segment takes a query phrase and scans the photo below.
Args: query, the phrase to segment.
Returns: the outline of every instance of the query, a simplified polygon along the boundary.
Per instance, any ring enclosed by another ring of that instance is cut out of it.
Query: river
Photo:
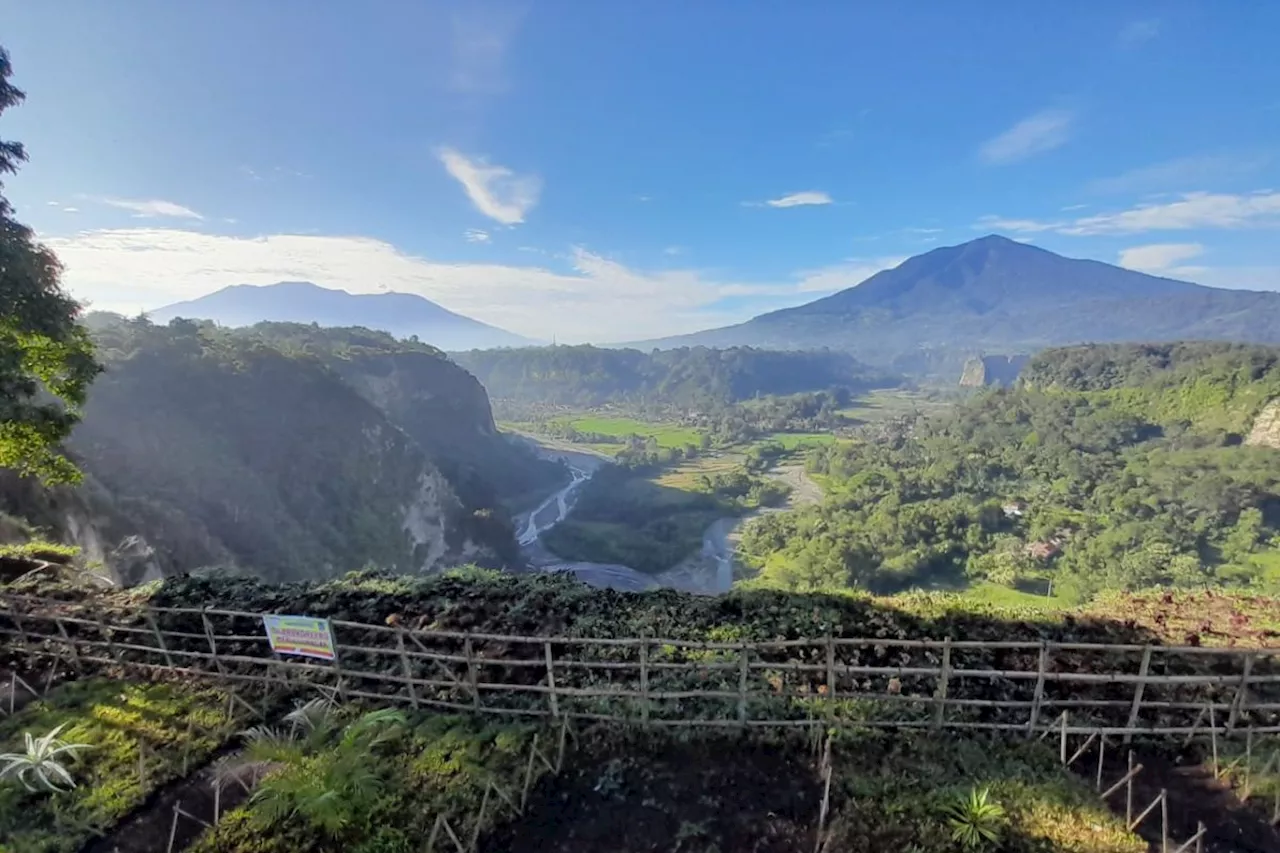
[[[516,518],[517,538],[531,567],[541,571],[569,572],[590,585],[629,591],[669,588],[700,594],[714,595],[729,591],[733,581],[734,554],[738,537],[744,525],[757,516],[820,500],[822,491],[808,478],[800,465],[782,466],[770,475],[792,486],[792,497],[784,507],[757,510],[744,516],[720,518],[705,529],[701,549],[666,571],[656,574],[645,574],[625,565],[567,561],[550,552],[541,542],[541,536],[570,514],[583,485],[608,458],[561,445],[539,442],[540,449],[547,458],[560,459],[570,467],[571,482],[546,499],[534,509]]]

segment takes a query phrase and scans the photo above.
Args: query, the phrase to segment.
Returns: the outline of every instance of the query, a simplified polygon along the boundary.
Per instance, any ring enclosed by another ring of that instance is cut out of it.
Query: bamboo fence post
[[[148,624],[151,629],[157,643],[157,648],[162,652],[167,666],[171,668],[174,666],[173,659],[168,649],[158,625],[150,608],[144,608],[144,616]]]
[[[1028,740],[1034,735],[1038,724],[1045,683],[1045,678],[1048,661],[1048,641],[1042,640],[1040,646],[1037,677],[1027,733]]]
[[[148,790],[146,773],[145,758],[146,745],[145,741],[140,739],[138,743],[138,764],[139,784],[142,791]]]
[[[1251,792],[1252,774],[1252,753],[1254,733],[1252,725],[1246,732],[1245,777],[1240,798],[1244,802],[1248,800]]]
[[[172,853],[175,842],[179,815],[177,802],[174,804],[173,813],[167,848],[167,853]]]
[[[14,715],[16,707],[17,679],[16,671],[11,674],[11,684],[9,698],[9,704],[8,715],[10,716]]]
[[[529,757],[526,768],[525,778],[520,801],[521,805],[520,808],[522,814],[525,810],[530,787],[532,782],[534,765],[537,752],[538,733],[536,731],[532,738]]]
[[[481,805],[475,821],[468,849],[472,851],[478,850],[478,845],[490,797],[490,786],[486,786],[482,799]]]
[[[951,666],[951,637],[947,636],[944,641],[941,667],[936,689],[933,728],[937,730],[941,729],[944,720],[948,689],[948,683]]]
[[[1133,750],[1128,750],[1128,780],[1126,786],[1126,825],[1128,826],[1132,823],[1133,799],[1134,754]]]
[[[110,636],[107,624],[100,611],[94,607],[93,614],[103,640],[106,644],[108,652],[108,656],[113,659],[117,659],[117,655],[115,646]]]
[[[1227,730],[1232,731],[1236,725],[1240,715],[1244,710],[1248,696],[1248,684],[1251,673],[1254,658],[1253,654],[1247,654],[1244,659],[1241,680],[1233,700],[1227,724]]]
[[[330,646],[333,650],[332,668],[335,679],[335,690],[341,704],[347,704],[347,691],[345,683],[344,674],[340,660],[339,647],[336,641],[332,624],[333,623],[329,623]]]
[[[1099,752],[1097,764],[1095,790],[1101,791],[1103,773],[1105,756],[1106,742],[1106,735],[1102,734],[1099,740]]]
[[[1207,832],[1207,828],[1203,821],[1199,822],[1196,837],[1196,853],[1203,853],[1204,843],[1204,839]]]
[[[468,635],[464,641],[464,651],[473,704],[476,709],[481,709],[481,702],[478,684],[478,678],[472,638]]]
[[[834,702],[836,694],[835,649],[834,637],[832,632],[828,631],[826,639],[826,688],[828,703],[828,707],[834,707]]]
[[[1167,791],[1162,789],[1160,796],[1161,804],[1162,836],[1161,853],[1168,853],[1168,802]]]
[[[1211,736],[1212,752],[1212,762],[1213,772],[1215,780],[1219,778],[1219,756],[1217,732],[1214,707],[1210,700],[1209,709],[1209,716]]]
[[[200,611],[202,623],[208,644],[210,648],[211,658],[215,667],[219,673],[225,675],[225,670],[218,656],[217,647],[212,625],[206,612],[206,608],[202,607]]]
[[[738,703],[737,711],[739,724],[745,725],[747,721],[747,693],[749,673],[749,645],[745,642],[741,646],[739,672]]]
[[[404,636],[404,630],[402,626],[396,625],[396,632],[397,646],[401,661],[402,671],[405,678],[408,693],[412,706],[415,710],[419,708],[419,702],[415,686],[412,667],[407,652]]]
[[[560,715],[554,672],[554,664],[552,644],[550,640],[546,640],[544,644],[549,702],[550,706],[550,713],[553,718],[558,718]]]
[[[648,724],[650,716],[648,648],[648,641],[646,637],[641,637],[639,651],[640,673],[641,707],[641,719],[643,723]]]
[[[1158,806],[1166,799],[1166,793],[1162,790],[1161,794],[1156,797],[1128,826],[1130,833]]]
[[[1067,711],[1064,711],[1061,718],[1060,751],[1060,763],[1065,766],[1067,765],[1068,729],[1069,721],[1069,715]]]
[[[18,612],[16,605],[10,614],[10,616],[17,630],[19,637],[24,649],[28,649],[31,645],[27,637],[24,626]]]
[[[1135,728],[1140,711],[1142,699],[1150,666],[1152,651],[1152,647],[1148,644],[1144,649],[1138,673],[1140,680],[1135,687],[1133,700],[1128,721],[1126,728],[1131,729]],[[1124,743],[1128,744],[1132,742],[1132,732],[1125,732]]]
[[[826,740],[822,761],[822,774],[824,778],[824,792],[820,807],[818,826],[816,836],[815,853],[819,853],[824,845],[824,840],[825,823],[829,813],[830,803],[830,792],[833,769],[832,756],[832,740],[829,734]]]
[[[62,620],[55,617],[54,621],[64,642],[68,649],[71,658],[72,664],[77,673],[82,673],[82,669],[77,649],[68,632]]]

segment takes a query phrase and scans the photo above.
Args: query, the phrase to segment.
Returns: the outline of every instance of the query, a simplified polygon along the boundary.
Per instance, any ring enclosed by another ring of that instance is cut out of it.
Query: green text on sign
[[[330,625],[328,619],[286,615],[263,615],[263,621],[272,650],[276,652],[314,657],[332,661],[336,658]]]

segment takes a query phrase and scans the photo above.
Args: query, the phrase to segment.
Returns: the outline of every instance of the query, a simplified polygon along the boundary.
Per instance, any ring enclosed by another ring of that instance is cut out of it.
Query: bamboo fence
[[[747,642],[708,642],[674,638],[550,637],[433,630],[330,619],[336,657],[332,662],[282,656],[271,651],[260,612],[141,606],[106,611],[92,602],[4,595],[0,599],[0,659],[54,659],[79,672],[111,668],[273,685],[324,686],[343,700],[358,699],[471,712],[643,723],[658,726],[796,727],[817,725],[1022,732],[1028,736],[1058,730],[1060,713],[1070,711],[1068,733],[1118,737],[1208,734],[1280,734],[1280,650],[1082,643],[827,636]]]

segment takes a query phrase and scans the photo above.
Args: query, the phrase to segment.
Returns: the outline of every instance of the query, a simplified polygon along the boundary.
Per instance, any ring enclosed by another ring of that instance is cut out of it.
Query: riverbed
[[[715,595],[729,591],[733,582],[734,553],[742,528],[752,518],[820,500],[822,491],[805,473],[802,465],[781,466],[769,475],[786,483],[793,489],[786,506],[774,508],[763,508],[744,515],[719,518],[704,531],[702,548],[665,572],[646,574],[625,565],[567,561],[550,552],[542,543],[541,536],[571,513],[582,488],[607,457],[567,446],[563,443],[538,441],[539,450],[546,458],[563,460],[570,469],[571,481],[531,510],[516,517],[517,539],[530,566],[536,570],[569,572],[590,585],[628,591],[670,588],[698,594]]]

